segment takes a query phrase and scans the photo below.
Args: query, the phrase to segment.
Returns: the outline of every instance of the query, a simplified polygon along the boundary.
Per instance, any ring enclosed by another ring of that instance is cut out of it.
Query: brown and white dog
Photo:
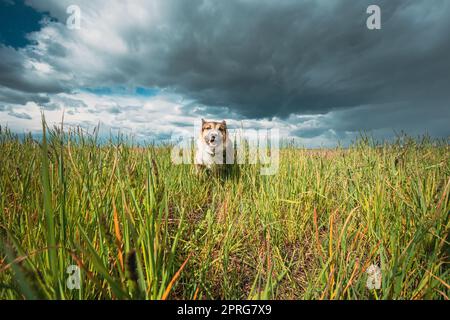
[[[212,121],[206,121],[202,118],[202,124],[200,134],[196,142],[195,163],[198,169],[204,167],[210,169],[215,165],[227,163],[232,159],[233,149],[227,128],[226,121],[224,120],[220,122]]]

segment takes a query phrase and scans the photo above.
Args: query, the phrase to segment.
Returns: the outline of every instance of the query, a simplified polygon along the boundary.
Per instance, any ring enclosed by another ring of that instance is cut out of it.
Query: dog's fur
[[[197,170],[204,168],[212,169],[218,165],[225,164],[227,157],[228,159],[233,151],[227,128],[226,120],[220,122],[212,121],[206,121],[202,118],[202,125],[199,136],[196,142],[195,162]]]

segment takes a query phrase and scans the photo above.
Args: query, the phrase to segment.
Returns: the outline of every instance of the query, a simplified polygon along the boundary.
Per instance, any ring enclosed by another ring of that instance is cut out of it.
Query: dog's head
[[[212,147],[216,147],[220,145],[226,141],[228,133],[227,132],[227,128],[226,121],[224,120],[220,122],[212,121],[206,121],[202,118],[201,138],[204,140],[206,144]]]

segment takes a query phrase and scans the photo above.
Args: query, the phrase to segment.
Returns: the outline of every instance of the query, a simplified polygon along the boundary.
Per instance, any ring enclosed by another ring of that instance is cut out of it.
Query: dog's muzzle
[[[205,139],[208,144],[212,145],[220,143],[220,140],[219,133],[214,132],[210,132],[206,137],[206,139]]]

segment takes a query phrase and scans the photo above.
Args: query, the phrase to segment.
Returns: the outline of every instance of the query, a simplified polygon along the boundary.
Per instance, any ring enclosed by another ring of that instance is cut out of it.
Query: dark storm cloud
[[[450,0],[304,0],[246,0],[226,1],[190,0],[154,0],[146,2],[122,1],[118,2],[73,0],[42,0],[25,2],[41,13],[46,12],[58,20],[42,23],[43,29],[28,36],[35,44],[19,49],[0,44],[0,102],[6,105],[35,101],[46,109],[55,110],[67,105],[72,106],[74,102],[58,100],[57,93],[72,94],[83,88],[94,88],[92,95],[100,96],[98,89],[112,90],[121,86],[136,88],[150,88],[155,91],[135,90],[137,95],[150,97],[154,95],[176,96],[180,117],[249,120],[265,118],[286,121],[292,134],[309,139],[318,137],[345,138],[361,130],[374,130],[386,135],[394,129],[406,129],[412,133],[430,131],[439,136],[448,135],[450,88],[450,41],[448,35],[450,28]],[[138,112],[128,115],[126,106],[121,104],[116,106],[95,106],[92,111],[107,111],[119,120],[137,124],[155,120],[153,116],[144,117]],[[81,31],[68,30],[63,24],[67,17],[66,9],[69,4],[79,4],[84,18]],[[373,4],[380,5],[382,29],[373,31],[366,28],[367,7]],[[181,128],[186,120],[175,121]],[[174,110],[167,110],[168,118]],[[296,114],[310,117],[296,118]]]
[[[39,104],[47,103],[50,101],[47,95],[43,94],[25,92],[11,89],[4,87],[0,87],[0,101],[4,103],[17,104],[25,104],[29,101],[33,101]]]
[[[165,32],[154,36],[156,49],[158,40],[164,41],[164,53],[150,85],[173,86],[176,90],[197,99],[201,103],[207,105],[226,106],[250,117],[286,116],[292,113],[324,113],[337,108],[402,101],[411,101],[414,106],[431,98],[449,98],[450,42],[447,35],[450,28],[450,6],[448,1],[342,1],[220,1],[210,2],[200,1],[178,2],[173,6]],[[379,4],[382,11],[382,30],[373,31],[366,29],[366,9],[369,4]]]
[[[109,52],[97,52],[103,56],[101,63],[111,67],[99,70],[95,74],[83,73],[79,67],[74,73],[79,81],[95,84],[121,85],[126,83],[154,88],[168,88],[196,101],[201,105],[223,107],[249,118],[286,117],[292,113],[325,113],[331,110],[365,105],[412,101],[414,108],[431,98],[448,98],[450,62],[450,42],[447,35],[450,28],[450,3],[445,0],[418,0],[410,1],[368,0],[354,1],[296,0],[274,1],[265,0],[215,1],[194,0],[190,1],[166,0],[148,2],[142,10],[160,10],[156,25],[134,25],[131,20],[128,27],[119,29],[115,33],[127,44],[128,54],[119,56]],[[71,84],[48,80],[31,81],[12,55],[7,52],[1,52],[10,60],[0,63],[0,84],[19,90],[37,92],[53,92],[68,91]],[[61,22],[67,17],[65,10],[70,1],[29,1],[37,10],[49,12]],[[372,4],[380,5],[382,15],[382,29],[374,31],[366,29],[367,7]],[[50,38],[41,39],[52,57],[48,59],[50,66],[62,61],[54,57],[64,56],[66,48]],[[108,9],[107,4],[97,5],[82,1],[74,1],[87,13],[101,18]],[[64,37],[73,35],[66,30]],[[61,71],[68,72],[66,65]]]
[[[33,52],[21,51],[15,49],[11,47],[6,47],[0,43],[0,88],[2,87],[27,93],[57,93],[65,90],[59,81],[58,81],[49,75],[41,75],[40,73],[32,63],[38,61],[32,61],[28,58],[33,55]]]
[[[404,103],[361,106],[357,108],[350,108],[333,111],[327,114],[318,116],[305,122],[303,127],[292,132],[293,135],[305,138],[313,138],[321,136],[328,136],[332,135],[337,139],[344,139],[348,136],[352,137],[363,131],[366,132],[377,132],[377,137],[384,138],[388,138],[394,136],[402,131],[404,131],[411,135],[419,135],[427,133],[434,137],[444,137],[449,135],[448,123],[450,116],[450,109],[447,101],[439,101],[433,100],[429,102],[433,107],[431,108],[424,105],[421,107],[411,107],[410,103]]]

